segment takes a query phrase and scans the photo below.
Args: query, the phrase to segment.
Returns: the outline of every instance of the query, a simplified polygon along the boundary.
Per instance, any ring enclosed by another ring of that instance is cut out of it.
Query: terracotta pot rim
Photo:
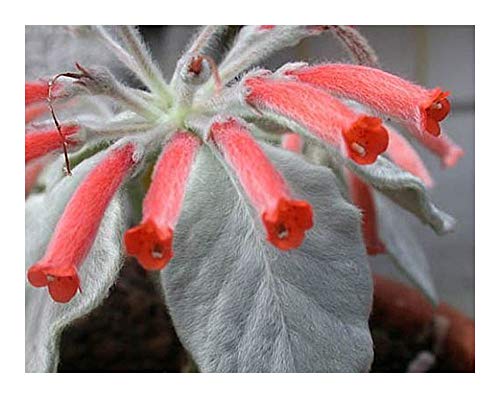
[[[440,303],[436,308],[419,291],[400,282],[378,275],[374,275],[374,297],[372,315],[384,328],[393,329],[409,335],[416,334],[425,328],[434,327],[438,334],[442,334],[439,350],[439,358],[445,358],[451,369],[458,372],[475,372],[475,322],[460,311],[445,303]]]

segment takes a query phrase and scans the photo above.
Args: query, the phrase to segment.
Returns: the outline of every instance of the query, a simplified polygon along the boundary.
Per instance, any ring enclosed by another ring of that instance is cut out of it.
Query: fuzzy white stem
[[[334,25],[332,28],[332,32],[336,35],[350,54],[352,59],[358,64],[380,69],[380,64],[377,56],[375,52],[361,33],[352,27],[343,25]]]
[[[171,97],[170,90],[164,79],[163,75],[152,59],[149,51],[136,29],[130,26],[120,26],[119,30],[121,37],[125,43],[140,69],[144,82],[153,93],[170,101]]]
[[[189,49],[186,53],[202,53],[208,46],[211,39],[223,29],[226,27],[222,26],[212,25],[208,25],[203,28],[195,38]]]
[[[121,47],[109,34],[106,29],[102,26],[95,26],[94,30],[97,34],[98,37],[105,46],[114,53],[117,58],[128,68],[136,74],[142,80],[141,74],[138,68],[137,64],[130,54]]]

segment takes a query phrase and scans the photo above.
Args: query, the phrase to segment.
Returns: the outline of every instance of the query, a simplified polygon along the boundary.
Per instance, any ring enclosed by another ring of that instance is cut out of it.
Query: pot
[[[394,350],[405,351],[398,347],[398,342],[410,347],[412,357],[407,355],[407,363],[399,363],[392,371],[470,372],[475,372],[475,325],[474,321],[456,309],[442,302],[436,308],[418,291],[399,282],[377,275],[374,278],[374,297],[373,308],[370,322],[375,346],[375,359],[372,371],[390,371],[380,363],[387,363],[387,358],[382,357],[389,355],[395,360],[405,361]]]

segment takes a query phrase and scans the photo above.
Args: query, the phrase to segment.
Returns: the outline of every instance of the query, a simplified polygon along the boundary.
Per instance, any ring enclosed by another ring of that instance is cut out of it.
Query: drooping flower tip
[[[163,269],[173,256],[172,244],[173,238],[173,231],[169,228],[161,229],[151,220],[145,220],[139,225],[130,229],[126,232],[124,237],[126,249],[128,254],[137,258],[142,267],[150,271]]]
[[[267,231],[267,239],[275,246],[282,250],[288,250],[298,248],[302,243],[305,237],[305,232],[313,227],[313,211],[311,206],[307,201],[294,200],[286,198],[280,198],[276,206],[273,210],[268,210],[263,213],[262,218],[265,227]]]
[[[426,131],[435,136],[437,136],[441,133],[441,129],[439,123],[446,118],[450,111],[451,107],[449,100],[447,98],[450,93],[448,92],[444,92],[438,88],[433,89],[435,90],[431,90],[431,94],[428,101],[425,102],[422,106],[422,113],[425,114],[424,122]]]
[[[76,293],[80,286],[79,278],[76,268],[73,266],[55,266],[45,262],[39,262],[29,268],[27,277],[30,284],[36,287],[43,287],[47,286],[50,295],[54,301],[61,303],[65,303],[70,301]]]
[[[368,116],[360,116],[349,129],[343,131],[343,134],[349,156],[357,163],[364,165],[374,163],[379,155],[387,149],[389,142],[389,137],[387,131],[379,118]]]

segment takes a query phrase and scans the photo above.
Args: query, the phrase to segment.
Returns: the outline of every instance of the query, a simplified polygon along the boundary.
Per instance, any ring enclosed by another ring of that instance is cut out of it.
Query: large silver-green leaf
[[[372,282],[361,237],[359,212],[343,199],[337,187],[335,176],[326,168],[310,164],[296,155],[265,145],[266,151],[288,182],[295,196],[308,200],[314,208],[314,226],[299,249],[284,252],[270,245],[260,224],[237,182],[228,178],[228,172],[206,147],[202,150],[193,171],[183,212],[176,231],[174,246],[174,259],[161,274],[167,302],[178,335],[202,371],[209,372],[350,372],[367,371],[372,361],[372,342],[368,326],[372,295]]]
[[[46,288],[34,288],[26,281],[25,296],[25,367],[27,372],[47,372],[56,371],[59,353],[58,346],[59,338],[64,328],[76,319],[88,313],[102,302],[116,278],[122,263],[122,251],[121,244],[124,225],[123,200],[119,194],[111,203],[104,216],[98,234],[87,258],[80,268],[81,291],[69,303],[63,304],[53,302]],[[57,222],[72,194],[88,172],[100,158],[100,156],[85,161],[73,170],[73,177],[66,177],[59,181],[50,191],[30,197],[26,203],[25,224],[25,243],[26,247],[25,266],[30,266],[42,257]]]
[[[434,283],[430,267],[422,247],[399,209],[393,204],[379,194],[376,196],[379,236],[384,243],[387,251],[396,267],[418,288],[421,290],[430,301],[437,305],[439,300]]]

